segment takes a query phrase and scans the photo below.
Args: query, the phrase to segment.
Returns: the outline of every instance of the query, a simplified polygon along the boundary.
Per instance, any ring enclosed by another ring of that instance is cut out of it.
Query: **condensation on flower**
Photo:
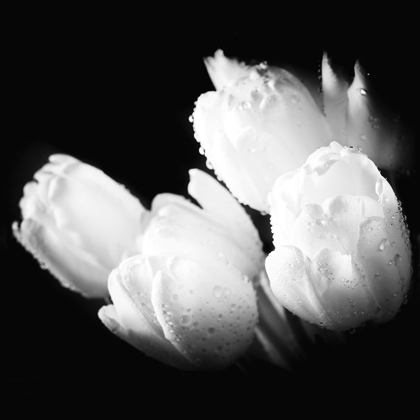
[[[333,139],[343,145],[356,147],[364,153],[381,169],[393,170],[410,168],[414,162],[414,145],[412,133],[401,121],[396,113],[372,95],[370,87],[372,84],[357,62],[354,68],[354,78],[351,84],[336,74],[331,68],[328,57],[325,53],[322,60],[322,84],[324,111],[333,134]]]
[[[345,330],[357,327],[368,321],[385,322],[394,317],[406,297],[411,275],[411,249],[402,209],[389,183],[381,175],[374,163],[356,149],[343,147],[333,141],[330,146],[319,149],[309,157],[306,164],[298,170],[282,176],[275,184],[269,198],[271,206],[270,212],[275,249],[266,259],[266,266],[273,292],[279,301],[290,310],[307,321],[336,330]]]
[[[219,50],[214,57],[207,61],[207,67],[217,91],[205,93],[198,98],[193,116],[195,135],[217,176],[224,181],[230,190],[241,202],[261,211],[268,211],[267,195],[276,179],[281,175],[302,165],[308,156],[319,147],[328,145],[331,140],[331,133],[326,120],[320,109],[307,89],[298,79],[286,70],[262,64],[248,67],[233,60],[227,59]]]
[[[263,268],[263,255],[258,234],[245,212],[232,196],[210,176],[198,170],[192,170],[189,192],[201,204],[202,209],[182,197],[170,194],[161,194],[154,199],[149,221],[144,236],[142,254],[125,261],[109,276],[109,290],[114,304],[102,308],[99,314],[100,318],[109,329],[148,355],[177,368],[190,370],[205,369],[223,369],[245,352],[252,341],[258,316],[256,297],[252,281]]]
[[[139,201],[124,188],[99,170],[72,157],[64,155],[51,155],[50,162],[34,174],[35,181],[28,183],[24,189],[24,197],[19,201],[23,219],[22,224],[14,223],[13,227],[16,238],[29,251],[64,285],[89,297],[102,297],[108,295],[107,282],[109,272],[124,259],[139,252],[139,241],[141,234],[140,221],[146,211]]]

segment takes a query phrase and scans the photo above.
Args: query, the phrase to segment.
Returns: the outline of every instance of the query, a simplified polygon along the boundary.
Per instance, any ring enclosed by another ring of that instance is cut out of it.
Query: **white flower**
[[[207,60],[207,67],[218,92],[208,92],[198,98],[193,116],[195,134],[209,162],[213,167],[218,177],[224,181],[232,193],[241,202],[261,211],[268,211],[267,195],[275,181],[280,175],[298,168],[306,161],[307,157],[319,147],[328,145],[332,139],[327,121],[307,89],[295,76],[285,70],[263,64],[251,67],[247,67],[233,60],[227,60],[219,50],[213,59]]]
[[[114,304],[102,308],[98,315],[110,330],[148,355],[172,366],[182,369],[220,369],[229,365],[245,352],[253,338],[255,325],[258,319],[256,297],[252,282],[263,267],[262,245],[249,217],[233,197],[210,176],[198,170],[190,170],[189,193],[200,203],[202,209],[182,197],[170,194],[161,194],[154,199],[149,221],[144,236],[142,254],[124,261],[109,277],[109,290]]]
[[[330,65],[326,53],[322,60],[322,84],[324,111],[329,124],[333,133],[333,139],[343,145],[351,146],[361,149],[379,168],[393,170],[403,167],[409,167],[413,160],[413,144],[410,132],[398,122],[398,118],[383,104],[378,103],[371,93],[367,78],[357,62],[354,68],[354,78],[351,84],[335,74]]]
[[[266,267],[274,294],[281,304],[305,320],[336,330],[344,330],[357,327],[369,320],[384,322],[394,317],[404,300],[411,277],[411,250],[401,209],[392,188],[379,172],[374,163],[356,149],[343,147],[334,142],[328,147],[322,148],[313,153],[299,170],[286,174],[277,180],[269,197],[271,208],[270,212],[275,249],[266,259]]]
[[[20,228],[15,221],[13,228],[16,238],[47,268],[61,281],[63,285],[90,297],[108,296],[107,281],[110,271],[125,258],[140,252],[137,242],[141,231],[141,218],[145,210],[138,200],[134,197],[122,186],[118,184],[101,171],[72,157],[64,155],[51,155],[50,162],[33,175],[36,181],[28,183],[24,189],[24,197],[19,201],[23,219]]]

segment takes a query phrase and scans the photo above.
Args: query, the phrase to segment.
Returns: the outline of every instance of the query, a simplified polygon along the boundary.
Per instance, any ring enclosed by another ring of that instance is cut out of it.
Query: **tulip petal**
[[[366,156],[355,149],[341,148],[340,153],[326,154],[321,159],[316,159],[316,156],[311,156],[305,169],[300,175],[305,178],[302,181],[301,193],[304,199],[303,204],[310,203],[316,203],[320,204],[328,198],[337,195],[367,196],[377,201],[378,197],[375,190],[375,183],[381,176],[375,165]]]
[[[346,330],[357,327],[373,317],[380,311],[379,306],[369,287],[368,279],[361,273],[357,262],[351,256],[323,248],[315,257],[310,267],[310,277],[317,295],[328,317],[328,323],[324,326],[336,330]]]
[[[343,147],[334,141],[329,147],[319,149],[308,158],[306,165],[297,171],[283,176],[276,182],[270,196],[272,225],[276,251],[267,258],[266,267],[277,298],[295,313],[308,320],[335,330],[344,330],[357,327],[367,321],[385,322],[394,316],[405,299],[411,276],[411,252],[408,234],[401,208],[391,187],[371,160],[355,149]],[[301,295],[309,294],[310,301],[303,310],[296,304],[297,300],[304,302]],[[294,251],[285,251],[286,247],[281,245],[293,245]],[[318,300],[319,308],[313,303],[314,295]],[[296,286],[296,272],[301,282]],[[306,285],[310,282],[313,290]]]
[[[214,57],[207,57],[204,61],[208,72],[213,84],[218,91],[221,90],[232,81],[248,75],[250,71],[248,67],[243,63],[238,62],[236,59],[230,59],[225,56],[222,50],[216,50]]]
[[[20,202],[23,220],[19,229],[17,222],[13,226],[15,236],[24,246],[66,286],[78,291],[87,296],[98,297],[107,295],[107,280],[109,272],[125,257],[137,253],[141,234],[141,219],[145,212],[142,204],[122,186],[118,184],[101,171],[72,157],[64,155],[52,155],[49,162],[34,175],[37,182],[29,182],[24,189],[24,195]]]
[[[390,112],[385,110],[382,104],[374,104],[367,86],[367,80],[360,67],[359,63],[355,64],[355,76],[352,84],[348,90],[348,105],[346,121],[346,130],[347,144],[361,149],[380,167],[386,169],[395,169],[400,165],[406,164],[411,160],[409,148],[407,143],[403,148],[400,140],[403,138],[400,125],[395,121],[394,117]]]
[[[252,341],[254,328],[257,321],[257,311],[255,293],[251,283],[244,280],[241,274],[232,267],[225,269],[225,275],[221,277],[209,266],[204,267],[194,261],[183,258],[174,258],[169,269],[162,272],[155,279],[152,292],[152,301],[158,319],[164,329],[165,337],[192,363],[203,369],[222,369],[229,365],[243,353]]]
[[[339,252],[343,254],[355,255],[357,243],[359,239],[359,227],[361,223],[366,217],[375,216],[381,216],[383,213],[379,203],[366,196],[335,196],[324,201],[323,205],[312,204],[306,205],[299,213],[295,221],[290,235],[290,239],[294,245],[301,249],[309,258],[313,259],[317,252],[324,248]]]
[[[346,116],[348,101],[347,93],[348,83],[336,75],[329,64],[327,55],[324,53],[322,60],[322,86],[324,105],[324,111],[329,124],[333,133],[334,139],[340,143],[345,144],[345,138]]]
[[[129,244],[134,244],[136,236],[140,234],[140,220],[144,209],[138,200],[134,197],[122,186],[118,184],[98,169],[86,164],[82,164],[73,158],[69,159],[63,155],[54,155],[50,157],[51,164],[44,166],[43,171],[52,175],[57,175],[51,181],[48,193],[48,201],[53,212],[56,225],[59,229],[71,232],[83,231],[84,235],[80,236],[81,246],[90,249],[95,249],[95,253],[101,264],[107,265],[109,258],[118,263],[122,260],[121,250]],[[139,251],[134,249],[126,251],[132,254]],[[102,212],[97,212],[100,207]]]
[[[204,150],[208,163],[211,163],[217,176],[225,182],[231,192],[240,202],[250,204],[254,208],[264,208],[265,204],[261,197],[259,186],[262,180],[262,175],[255,176],[255,173],[248,171],[241,161],[242,158],[255,160],[253,156],[248,156],[247,152],[238,153],[234,146],[224,134],[223,129],[220,111],[223,105],[225,97],[215,92],[207,92],[199,97],[196,103],[196,107],[193,114],[195,136]],[[256,181],[258,185],[254,185]],[[267,165],[266,168],[271,167]],[[213,165],[217,162],[216,166]]]
[[[184,369],[193,369],[190,363],[165,339],[162,328],[156,318],[151,301],[151,295],[152,283],[154,274],[147,259],[141,255],[137,255],[126,260],[110,273],[108,285],[113,304],[102,308],[98,315],[107,327],[121,338],[128,342],[146,354],[172,366]]]
[[[223,222],[225,227],[236,241],[237,246],[245,253],[255,266],[261,266],[261,261],[263,257],[262,248],[262,244],[257,231],[251,219],[245,211],[226,189],[221,186],[216,180],[204,172],[196,169],[189,170],[190,178],[190,182],[188,186],[188,191],[191,196],[196,199],[203,209],[220,222]]]
[[[39,262],[42,267],[48,269],[61,283],[65,287],[81,293],[85,296],[94,298],[108,295],[108,292],[106,280],[110,271],[100,265],[93,256],[74,246],[74,242],[55,227],[47,224],[39,223],[31,218],[23,220],[19,227],[16,221],[12,227],[15,236],[22,246],[34,256]]]
[[[112,298],[115,304],[114,294],[124,292],[125,295],[132,297],[133,303],[141,313],[141,316],[158,334],[162,335],[162,331],[160,326],[155,317],[153,307],[151,303],[151,294],[153,278],[155,274],[152,269],[150,259],[142,255],[137,255],[123,261],[117,268],[113,270],[109,276],[108,287]],[[117,311],[120,315],[124,325],[128,328],[129,324],[125,323],[123,317],[124,305],[117,305]],[[164,259],[155,257],[164,263]]]
[[[361,261],[361,266],[365,275],[370,281],[370,286],[373,293],[382,310],[376,314],[376,322],[385,322],[394,317],[405,298],[409,287],[411,275],[411,256],[410,247],[405,233],[399,225],[399,219],[393,220],[393,227],[385,218],[375,218],[373,217],[366,220],[360,227],[361,233],[358,245],[358,260]]]
[[[282,305],[300,317],[310,322],[318,324],[328,324],[328,320],[327,315],[318,299],[317,295],[308,275],[306,267],[310,263],[299,248],[288,245],[278,247],[268,255],[265,264],[271,287],[276,298]]]
[[[350,255],[346,255],[323,248],[315,257],[313,261],[304,256],[300,249],[292,246],[281,246],[267,256],[266,267],[274,294],[281,304],[300,317],[310,322],[335,330],[346,330],[359,326],[379,311],[379,306],[369,288],[366,284],[366,280],[361,276]]]
[[[332,142],[329,148],[320,148],[309,157],[306,164],[297,171],[284,175],[277,180],[269,196],[271,219],[275,246],[290,242],[293,224],[303,206],[316,204],[320,206],[332,197],[345,195],[354,196],[366,196],[372,200],[363,200],[364,211],[364,217],[375,216],[383,216],[380,206],[376,205],[379,201],[379,195],[376,190],[376,182],[383,178],[374,164],[366,156],[355,149],[344,148],[336,142]]]
[[[246,232],[236,231],[234,235],[230,228],[222,218],[200,208],[181,197],[169,194],[162,194],[153,199],[152,210],[155,216],[150,222],[144,236],[143,253],[150,256],[157,255],[164,255],[168,257],[175,255],[192,258],[204,264],[213,260],[213,264],[217,264],[217,260],[222,259],[228,261],[241,271],[253,277],[258,274],[258,271],[262,264],[262,245],[258,238],[256,231],[251,232],[255,235],[250,235]],[[239,236],[236,241],[235,236]]]
[[[309,154],[313,152],[317,147],[328,144],[331,138],[331,132],[324,116],[307,89],[295,76],[285,70],[261,64],[251,68],[247,75],[233,81],[222,91],[206,93],[198,98],[194,114],[194,127],[196,138],[200,143],[217,176],[224,181],[234,196],[240,201],[258,210],[267,212],[269,208],[267,196],[275,180],[281,175],[302,165]]]
[[[197,370],[184,356],[183,357],[173,345],[165,339],[157,336],[146,328],[144,330],[145,324],[137,324],[134,329],[124,327],[119,320],[119,316],[116,312],[114,305],[109,305],[101,308],[98,313],[98,316],[103,323],[112,333],[147,355],[167,365],[175,367],[184,370]]]

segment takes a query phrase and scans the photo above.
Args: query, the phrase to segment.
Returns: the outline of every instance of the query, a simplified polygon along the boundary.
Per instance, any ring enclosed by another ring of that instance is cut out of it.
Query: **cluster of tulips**
[[[392,170],[408,157],[391,122],[373,116],[364,74],[356,63],[354,80],[350,84],[336,76],[325,55],[322,61],[322,98],[315,97],[301,81],[288,71],[267,64],[247,65],[226,57],[219,51],[205,62],[216,91],[205,93],[198,98],[191,120],[200,149],[215,172],[217,179],[199,169],[191,169],[188,192],[198,205],[181,196],[167,193],[156,195],[149,210],[134,196],[98,169],[65,155],[53,155],[26,186],[21,201],[22,221],[13,225],[16,238],[66,287],[92,298],[110,298],[112,303],[100,308],[99,318],[111,331],[146,354],[168,365],[185,370],[215,370],[227,367],[248,351],[254,340],[258,340],[269,355],[275,354],[264,332],[266,323],[275,331],[285,309],[309,323],[337,332],[352,330],[364,325],[383,323],[395,317],[406,298],[412,277],[411,244],[402,208],[390,184],[377,168]],[[259,234],[243,204],[261,212],[271,221],[274,250],[265,256]],[[277,342],[288,341],[284,326],[278,325]],[[265,305],[270,305],[279,317],[267,319]]]

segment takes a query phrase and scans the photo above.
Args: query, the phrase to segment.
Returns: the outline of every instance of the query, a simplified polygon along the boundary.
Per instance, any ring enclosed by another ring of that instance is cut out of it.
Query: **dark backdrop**
[[[415,365],[416,308],[404,309],[403,322],[389,329],[396,339],[384,341],[387,348],[377,347],[378,352],[364,357],[363,350],[347,351],[340,360],[331,356],[331,363],[296,377],[279,370],[262,365],[246,373],[236,367],[221,373],[188,374],[166,367],[143,355],[111,334],[97,318],[97,312],[104,302],[85,299],[61,287],[11,236],[10,224],[20,217],[18,203],[24,186],[52,153],[66,153],[100,168],[139,197],[146,206],[158,192],[171,192],[186,195],[189,167],[206,168],[188,118],[200,93],[213,89],[201,59],[221,47],[227,54],[246,60],[263,60],[305,70],[316,80],[323,51],[328,51],[338,65],[350,75],[355,60],[359,59],[371,75],[384,100],[396,107],[414,131],[418,109],[418,66],[415,53],[416,40],[409,12],[372,18],[353,14],[344,18],[341,12],[336,16],[286,11],[275,17],[267,10],[248,19],[224,17],[221,12],[207,14],[206,23],[198,12],[194,17],[180,19],[167,10],[150,13],[143,10],[38,10],[20,11],[10,34],[11,57],[7,64],[12,71],[6,85],[13,91],[8,106],[11,128],[5,136],[8,148],[4,154],[7,173],[6,268],[3,272],[3,301],[6,332],[3,337],[8,355],[5,359],[7,396],[24,402],[30,398],[46,408],[58,400],[76,405],[89,401],[98,406],[120,405],[137,408],[139,417],[151,403],[157,413],[165,410],[200,416],[209,408],[218,409],[228,402],[237,409],[252,407],[275,407],[279,416],[285,406],[304,401],[293,407],[302,410],[311,395],[319,398],[316,410],[322,410],[323,397],[329,404],[341,397],[354,399],[353,404],[372,395],[410,391],[407,377],[413,377]],[[400,185],[411,229],[419,232],[413,193],[417,184],[413,173]],[[194,403],[198,403],[201,411],[195,412]]]

